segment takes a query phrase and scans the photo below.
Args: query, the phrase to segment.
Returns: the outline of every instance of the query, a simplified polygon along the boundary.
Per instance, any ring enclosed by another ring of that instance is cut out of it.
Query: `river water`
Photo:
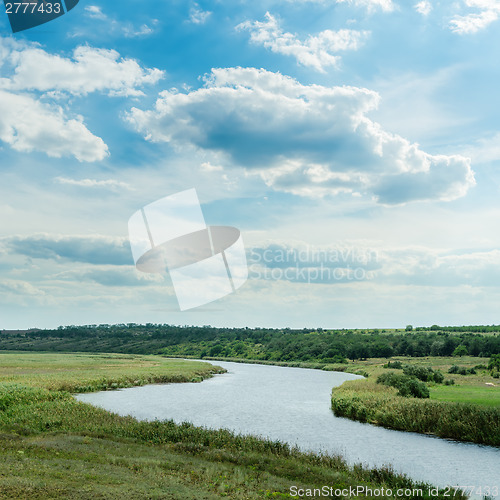
[[[451,441],[414,433],[394,431],[333,416],[330,404],[331,388],[359,376],[344,373],[296,368],[222,362],[215,362],[229,372],[199,383],[154,385],[119,390],[77,395],[77,399],[122,415],[130,415],[142,420],[171,419],[179,423],[186,421],[199,426],[230,429],[239,433],[258,435],[287,442],[304,450],[320,451],[343,455],[351,464],[360,462],[372,466],[392,465],[395,470],[402,472],[415,479],[443,487],[447,485],[473,486],[485,488],[500,488],[500,448]]]

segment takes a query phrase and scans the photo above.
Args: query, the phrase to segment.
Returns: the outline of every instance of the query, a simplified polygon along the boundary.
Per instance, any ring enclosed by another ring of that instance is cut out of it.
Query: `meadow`
[[[388,360],[373,359],[353,364],[346,369],[359,373],[363,372],[367,379],[347,382],[332,391],[332,409],[336,415],[393,429],[433,434],[441,437],[496,446],[500,446],[500,384],[487,368],[488,358],[460,357],[392,358],[391,363],[398,361],[404,365],[428,367],[441,372],[447,381],[451,381],[452,385],[439,384],[432,382],[428,382],[430,399],[409,398],[400,396],[395,388],[375,383],[376,379],[384,373],[401,371],[386,368]],[[463,375],[448,372],[455,365],[476,372]]]
[[[117,354],[84,354],[72,353],[63,355],[55,353],[3,352],[0,356],[0,383],[18,384],[30,387],[41,387],[51,390],[74,392],[88,392],[144,385],[150,383],[193,382],[198,382],[217,373],[224,373],[224,369],[203,362],[174,360],[159,356],[152,356]]]
[[[75,400],[68,391],[111,389],[127,384],[138,385],[156,380],[165,381],[197,380],[211,376],[215,367],[202,363],[170,360],[155,356],[94,355],[39,353],[1,353],[0,361],[0,498],[13,499],[164,499],[212,499],[224,497],[238,499],[291,498],[291,486],[310,490],[326,484],[333,489],[363,486],[374,488],[409,489],[422,488],[424,494],[421,498],[429,498],[427,485],[421,485],[386,468],[375,469],[359,465],[350,467],[342,457],[303,453],[287,444],[251,436],[236,435],[226,430],[211,430],[167,421],[141,422],[129,417],[123,417]],[[409,493],[397,498],[413,498]],[[437,498],[444,498],[444,489]],[[339,498],[334,494],[325,497]]]

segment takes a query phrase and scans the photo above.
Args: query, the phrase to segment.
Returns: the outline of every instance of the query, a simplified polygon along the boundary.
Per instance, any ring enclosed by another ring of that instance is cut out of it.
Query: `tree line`
[[[353,330],[242,328],[220,328],[208,326],[180,326],[164,324],[129,324],[105,325],[65,326],[50,330],[32,330],[21,332],[3,331],[0,335],[0,350],[27,350],[136,353],[141,354],[160,354],[201,358],[208,357],[224,357],[285,362],[290,361],[315,361],[332,363],[376,357],[407,356],[417,357],[463,355],[489,357],[500,353],[500,335],[497,328],[494,333],[483,335],[474,331],[450,330],[456,327],[444,327],[424,329],[418,327],[411,331]]]

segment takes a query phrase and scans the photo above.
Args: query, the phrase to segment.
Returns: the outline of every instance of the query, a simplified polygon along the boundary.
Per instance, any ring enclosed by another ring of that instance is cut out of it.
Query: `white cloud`
[[[14,149],[21,152],[41,151],[52,157],[73,156],[80,161],[96,161],[104,159],[108,154],[108,148],[102,139],[92,134],[83,123],[81,119],[67,119],[61,108],[44,104],[27,95],[17,95],[0,89],[0,140],[8,144]]]
[[[381,265],[381,269],[378,274],[380,280],[392,283],[440,286],[458,286],[462,285],[477,286],[497,286],[500,278],[500,273],[498,264],[500,260],[500,250],[494,250],[485,251],[477,250],[462,252],[454,252],[447,250],[436,250],[424,247],[409,247],[396,249],[387,249],[379,251],[379,257]]]
[[[0,243],[6,247],[11,254],[24,256],[34,259],[47,259],[56,261],[81,262],[96,265],[114,265],[118,266],[129,265],[133,263],[130,247],[127,239],[123,237],[115,237],[99,235],[79,235],[73,236],[43,233],[24,236],[11,236],[0,239]]]
[[[147,36],[153,33],[154,31],[153,29],[146,24],[144,24],[138,29],[133,28],[127,26],[123,28],[123,32],[124,34],[127,38],[131,38]]]
[[[206,23],[206,22],[212,13],[212,12],[208,11],[204,11],[200,8],[198,4],[194,4],[194,6],[190,9],[189,16],[189,21],[194,24],[202,24]]]
[[[91,5],[85,7],[85,11],[86,11],[88,16],[94,19],[105,20],[107,19],[107,17],[102,11],[101,7],[93,5]]]
[[[389,12],[394,11],[395,7],[392,0],[334,0],[337,4],[345,3],[353,6],[359,8],[363,8],[367,10],[371,13],[379,9],[385,12]],[[307,2],[312,3],[325,3],[329,0],[288,0],[289,2],[298,3],[303,3]]]
[[[484,29],[499,18],[500,12],[500,0],[465,0],[464,5],[469,8],[478,9],[480,12],[475,12],[464,15],[455,15],[449,24],[451,30],[458,34],[472,34]]]
[[[208,172],[212,172],[223,171],[223,167],[219,165],[213,165],[209,162],[205,162],[201,164],[201,169],[204,171]]]
[[[41,151],[53,157],[74,156],[80,161],[98,161],[108,156],[108,148],[102,139],[92,134],[84,124],[82,117],[67,117],[68,113],[60,106],[46,102],[49,98],[65,99],[68,94],[85,95],[91,92],[105,92],[109,95],[133,96],[142,95],[141,86],[156,83],[165,75],[161,70],[143,68],[134,60],[121,58],[117,51],[82,46],[75,48],[72,59],[49,53],[36,44],[0,37],[0,66],[2,70],[0,81],[0,139],[16,150],[22,152]],[[39,92],[44,93],[44,102],[39,100]]]
[[[110,179],[101,181],[93,179],[86,179],[78,180],[61,177],[56,177],[55,181],[61,184],[70,185],[81,187],[90,188],[106,188],[114,191],[119,190],[134,190],[129,184],[115,180]]]
[[[415,4],[415,7],[414,5],[416,11],[424,16],[428,16],[432,10],[432,4],[427,0],[422,0]]]
[[[388,132],[365,115],[377,107],[379,98],[377,92],[355,87],[328,87],[317,85],[302,85],[294,79],[279,74],[253,68],[213,69],[203,88],[185,93],[163,91],[152,110],[132,109],[126,119],[150,141],[169,143],[177,147],[191,146],[217,155],[219,164],[242,167],[259,176],[275,190],[313,197],[335,194],[341,192],[370,194],[383,204],[398,204],[416,200],[451,200],[464,195],[475,182],[469,159],[458,155],[430,155],[402,137]]]
[[[257,21],[251,22],[247,21],[237,26],[238,30],[248,30],[250,34],[250,40],[255,44],[261,45],[276,53],[295,57],[298,63],[304,66],[312,67],[321,72],[325,72],[325,67],[336,66],[340,60],[340,56],[333,55],[340,51],[358,49],[363,39],[367,36],[367,32],[343,29],[338,31],[325,30],[314,36],[310,36],[304,41],[299,40],[295,34],[284,32],[280,27],[277,19],[268,12],[265,14],[266,21],[262,22]]]
[[[498,162],[500,159],[500,131],[491,136],[482,138],[473,143],[463,147],[462,154],[465,154],[471,157],[474,163],[483,163]]]
[[[9,78],[0,78],[0,87],[9,90],[35,90],[44,92],[51,91],[66,92],[77,95],[85,95],[95,91],[106,92],[110,95],[135,96],[144,94],[139,88],[147,84],[155,84],[164,76],[164,72],[157,69],[144,69],[135,60],[120,58],[119,53],[113,50],[98,49],[87,46],[79,46],[73,52],[73,58],[68,58],[49,53],[38,47],[31,45],[20,50],[16,49],[11,50],[8,58],[9,62],[14,68],[14,74]]]
[[[29,283],[25,281],[17,280],[3,280],[0,283],[0,291],[2,295],[6,292],[22,296],[44,296],[45,292],[40,289],[35,287]]]
[[[373,11],[377,9],[381,9],[381,10],[386,12],[390,12],[394,10],[394,5],[392,0],[336,0],[337,3],[347,3],[359,7],[365,8],[369,11]]]

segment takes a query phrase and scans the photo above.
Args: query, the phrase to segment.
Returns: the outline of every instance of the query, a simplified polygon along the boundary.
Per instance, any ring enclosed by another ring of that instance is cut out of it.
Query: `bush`
[[[439,383],[437,384],[443,383],[444,379],[444,376],[440,370],[434,372],[434,377],[433,375],[434,382]]]
[[[452,365],[448,371],[448,373],[453,374],[467,375],[471,374],[475,374],[477,373],[475,369],[476,368],[471,368],[461,367],[457,365]]]
[[[421,398],[429,398],[430,394],[427,385],[423,382],[417,379],[411,378],[402,385],[398,392],[400,396],[408,397]]]
[[[403,369],[403,364],[399,361],[389,361],[388,363],[384,365],[384,368],[399,369]]]
[[[403,373],[409,376],[415,377],[420,380],[425,382],[434,380],[434,372],[432,368],[428,367],[421,366],[415,365],[406,365],[403,369]]]
[[[456,384],[455,383],[454,379],[446,379],[444,382],[444,384],[447,386],[452,385]]]
[[[425,398],[429,398],[429,391],[425,383],[412,376],[404,374],[388,373],[384,373],[377,378],[377,383],[393,387],[398,389],[398,395],[406,397]]]

